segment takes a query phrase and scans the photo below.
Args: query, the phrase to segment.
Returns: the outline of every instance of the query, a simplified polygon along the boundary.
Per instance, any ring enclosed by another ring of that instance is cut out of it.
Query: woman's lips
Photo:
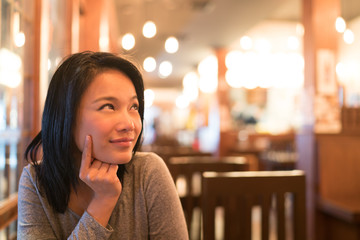
[[[130,138],[126,137],[125,138],[121,138],[113,139],[110,140],[110,143],[115,144],[117,146],[125,147],[129,147],[131,146],[133,141],[134,141],[134,138]]]

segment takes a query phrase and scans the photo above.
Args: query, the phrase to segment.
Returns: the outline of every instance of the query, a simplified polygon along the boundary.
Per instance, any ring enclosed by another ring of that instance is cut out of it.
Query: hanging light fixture
[[[148,57],[144,60],[143,65],[143,67],[146,72],[153,72],[155,70],[156,66],[156,60],[152,57]]]
[[[216,56],[212,55],[210,55],[201,61],[198,66],[199,80],[199,88],[201,92],[207,93],[211,93],[216,92],[218,85],[218,62]]]
[[[167,38],[167,39],[165,43],[165,50],[169,53],[173,53],[177,52],[179,47],[179,43],[177,39],[174,37],[171,37]]]
[[[253,44],[252,39],[248,36],[243,36],[240,40],[240,44],[243,49],[246,50],[250,50],[253,46]]]
[[[350,44],[352,44],[354,42],[355,38],[353,31],[352,31],[349,29],[345,30],[345,31],[343,35],[343,38],[345,42],[345,43]]]
[[[172,73],[173,67],[171,63],[172,62],[167,61],[163,61],[159,66],[159,74],[161,78],[165,78],[167,77]]]
[[[126,50],[131,50],[135,45],[135,39],[133,35],[134,34],[128,33],[124,35],[122,39],[122,47]]]
[[[21,47],[24,46],[25,42],[25,34],[22,32],[18,32],[20,33],[17,33],[14,39],[15,43],[15,44],[17,47]]]
[[[155,94],[153,90],[149,89],[146,89],[144,92],[144,97],[145,107],[147,108],[151,107],[153,103],[155,98]]]
[[[152,21],[148,21],[144,24],[143,29],[143,33],[144,37],[149,38],[153,38],[156,34],[157,31],[155,23]]]
[[[335,23],[335,28],[337,32],[342,33],[346,30],[346,24],[345,20],[341,17],[337,17]]]

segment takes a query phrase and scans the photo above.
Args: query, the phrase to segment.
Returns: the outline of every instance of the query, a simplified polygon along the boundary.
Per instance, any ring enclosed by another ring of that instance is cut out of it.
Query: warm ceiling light
[[[300,46],[300,42],[298,38],[294,36],[289,36],[288,39],[287,44],[288,48],[292,50],[295,50],[299,49]]]
[[[231,51],[226,55],[225,60],[225,64],[228,69],[232,68],[235,69],[240,68],[238,67],[242,65],[241,64],[243,59],[243,53],[241,51],[233,50],[235,51]]]
[[[195,88],[183,88],[183,95],[186,96],[189,101],[193,102],[197,99],[199,95],[199,91],[197,87]]]
[[[270,52],[272,47],[270,42],[266,39],[258,39],[255,43],[255,49],[260,53],[266,53]]]
[[[341,17],[337,17],[335,23],[336,32],[337,30],[339,33],[343,33],[346,29],[346,24],[345,20]]]
[[[153,103],[155,98],[155,94],[153,90],[149,89],[146,89],[144,92],[144,98],[145,106],[146,108],[151,107]]]
[[[129,50],[132,49],[135,45],[135,40],[134,36],[130,33],[128,33],[124,35],[122,39],[122,46],[125,50]]]
[[[240,75],[242,75],[235,69],[230,69],[228,70],[227,70],[225,75],[225,79],[229,86],[231,86],[233,88],[239,88],[243,87],[243,82]]]
[[[152,57],[148,57],[144,60],[143,65],[143,67],[145,71],[149,72],[153,72],[155,70],[156,66],[156,60]]]
[[[345,30],[345,31],[343,35],[343,38],[345,42],[345,43],[350,44],[352,44],[354,41],[354,33],[349,29]]]
[[[218,62],[216,57],[217,56],[211,55],[201,60],[198,66],[198,71],[201,76],[209,76],[207,75],[217,76],[218,72]]]
[[[11,51],[4,48],[0,49],[0,85],[4,85],[11,88],[15,88],[19,86],[21,82],[22,78],[21,72],[22,66],[22,61],[19,55],[16,54]]]
[[[156,34],[156,27],[155,23],[151,21],[147,21],[144,25],[143,30],[143,35],[147,38],[151,38],[155,36]]]
[[[305,31],[304,28],[304,27],[301,23],[297,23],[299,24],[296,24],[295,30],[297,35],[299,36],[303,36]]]
[[[174,37],[170,37],[166,40],[165,45],[165,50],[169,53],[173,53],[177,52],[178,48],[179,48],[179,44],[178,40]]]
[[[208,77],[206,77],[200,76],[199,81],[199,88],[201,92],[206,93],[212,93],[216,92],[216,91],[218,87],[218,80],[216,76]]]
[[[199,76],[194,72],[189,72],[184,76],[183,81],[183,95],[187,97],[189,100],[190,101],[195,101],[198,97],[199,93],[198,90],[199,80]]]
[[[25,34],[22,32],[20,32],[16,34],[15,37],[14,42],[15,40],[15,44],[17,47],[21,47],[24,46],[25,42]]]
[[[173,66],[172,68],[172,64],[168,61],[163,61],[159,66],[159,71],[160,77],[165,78],[169,76],[172,72]]]
[[[336,69],[336,73],[338,77],[339,82],[344,85],[346,81],[345,82],[347,70],[344,63],[340,62],[338,64],[337,62]]]
[[[176,102],[175,103],[177,108],[182,109],[184,109],[188,107],[189,105],[189,100],[186,96],[182,95],[180,95],[176,98]]]
[[[249,36],[245,36],[240,39],[240,43],[241,47],[245,50],[249,50],[251,49],[253,45],[252,40]]]
[[[201,61],[198,66],[198,72],[200,76],[199,81],[199,88],[201,92],[207,93],[211,93],[216,92],[218,85],[218,62],[216,57],[217,56],[211,55]]]
[[[198,75],[194,72],[188,72],[184,77],[182,83],[183,83],[183,87],[186,88],[197,88],[199,79]]]

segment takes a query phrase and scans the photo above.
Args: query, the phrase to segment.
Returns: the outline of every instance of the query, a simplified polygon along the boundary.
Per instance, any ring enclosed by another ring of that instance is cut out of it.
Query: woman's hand
[[[98,222],[104,226],[106,226],[113,210],[120,195],[122,190],[122,186],[117,174],[118,165],[106,163],[92,158],[92,140],[90,136],[86,136],[85,144],[84,146],[79,174],[80,179],[84,182],[91,188],[93,192],[93,196],[87,208],[88,213],[94,217]]]

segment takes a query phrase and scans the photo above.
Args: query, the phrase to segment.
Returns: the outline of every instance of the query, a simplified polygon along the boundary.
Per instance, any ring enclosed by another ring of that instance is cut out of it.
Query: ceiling
[[[157,75],[157,71],[150,73],[144,72],[145,88],[181,88],[184,75],[191,70],[195,70],[199,62],[218,48],[225,48],[231,45],[257,24],[265,20],[274,20],[301,21],[301,8],[302,0],[115,0],[120,37],[126,33],[130,32],[135,36],[136,44],[133,50],[123,52],[141,65],[144,59],[149,56],[154,57],[158,63],[166,59],[173,63],[173,72],[168,78],[161,78]],[[360,15],[360,0],[342,0],[343,9],[347,14],[343,13],[345,20],[355,17]],[[157,35],[151,39],[144,38],[141,33],[143,24],[147,19],[155,22],[157,26]],[[164,42],[170,36],[176,36],[179,41],[179,50],[173,54],[165,53],[164,48]]]

